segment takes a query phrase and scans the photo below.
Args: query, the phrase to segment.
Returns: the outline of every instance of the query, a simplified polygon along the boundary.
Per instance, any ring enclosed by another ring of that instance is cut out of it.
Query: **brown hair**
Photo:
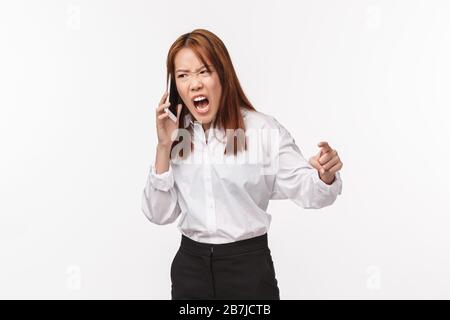
[[[205,55],[211,63],[218,74],[222,88],[222,92],[216,117],[213,121],[210,128],[218,127],[226,131],[232,128],[234,133],[238,129],[245,131],[244,121],[240,109],[241,107],[246,109],[255,111],[255,109],[246,97],[240,84],[235,71],[229,54],[223,42],[213,33],[204,29],[196,29],[191,32],[181,35],[170,47],[167,58],[167,82],[170,74],[171,79],[175,79],[174,71],[175,67],[174,63],[176,54],[183,48],[190,48],[202,62],[206,67],[208,64]],[[176,85],[175,81],[171,81],[170,96],[170,101],[177,101],[183,105],[179,121],[179,129],[184,128],[184,118],[190,112],[183,102],[176,89]],[[247,148],[246,143],[246,139],[239,139],[233,134],[233,141],[227,138],[227,146],[224,153],[231,148],[228,144],[233,143],[233,154],[236,156],[237,152]],[[181,141],[177,139],[172,143],[171,150]],[[192,130],[189,126],[189,130],[192,138]],[[191,141],[191,152],[193,149],[193,144]],[[183,158],[183,148],[180,153]]]

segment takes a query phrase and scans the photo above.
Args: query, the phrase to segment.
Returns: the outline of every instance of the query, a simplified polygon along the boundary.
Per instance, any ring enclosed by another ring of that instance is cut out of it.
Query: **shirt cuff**
[[[169,164],[169,170],[159,174],[156,173],[156,169],[154,164],[152,164],[149,177],[150,184],[155,188],[163,191],[167,191],[173,187],[174,185],[174,179],[171,164]]]
[[[338,194],[338,195],[342,193],[342,181],[340,176],[340,172],[336,172],[335,175],[335,179],[332,184],[329,185],[320,179],[319,174],[317,170],[314,170],[313,177],[314,184],[317,185],[319,189],[327,193],[333,193]]]

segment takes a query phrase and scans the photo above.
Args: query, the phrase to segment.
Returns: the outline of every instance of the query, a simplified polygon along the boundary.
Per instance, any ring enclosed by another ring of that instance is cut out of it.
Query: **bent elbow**
[[[314,198],[303,198],[295,199],[294,202],[300,207],[306,209],[320,209],[325,207],[330,206],[336,201],[337,197],[338,196],[332,195],[330,195],[326,197]]]
[[[169,205],[165,204],[165,205],[160,204],[160,205],[152,203],[152,201],[146,197],[144,192],[142,199],[142,204],[141,209],[144,214],[150,222],[159,225],[165,225],[174,222],[180,213],[179,207],[178,207],[177,203],[170,203]]]

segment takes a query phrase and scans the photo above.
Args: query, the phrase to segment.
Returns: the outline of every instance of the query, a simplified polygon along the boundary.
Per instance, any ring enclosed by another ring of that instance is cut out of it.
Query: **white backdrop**
[[[323,139],[338,150],[342,162],[343,192],[331,207],[305,210],[288,200],[273,201],[268,208],[273,217],[269,240],[282,299],[311,299],[450,298],[450,206],[448,201],[450,152],[447,144],[450,134],[447,122],[450,112],[450,1],[349,1],[165,1],[43,1],[6,0],[0,3],[0,195],[0,298],[115,299],[170,299],[170,265],[181,240],[176,223],[164,226],[152,225],[141,211],[141,194],[155,156],[156,136],[154,110],[164,90],[166,54],[171,44],[179,35],[203,27],[217,34],[228,48],[242,86],[256,109],[275,117],[290,131],[306,158],[318,152],[317,143]]]

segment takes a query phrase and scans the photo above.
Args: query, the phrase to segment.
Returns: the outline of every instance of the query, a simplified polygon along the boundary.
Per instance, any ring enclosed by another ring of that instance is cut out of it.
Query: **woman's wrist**
[[[166,153],[170,153],[171,145],[167,144],[159,144],[158,142],[157,147],[157,151],[160,152]]]
[[[334,183],[335,179],[336,179],[335,175],[330,176],[325,174],[323,175],[322,176],[319,172],[319,178],[325,183],[329,185],[332,185],[330,184]]]

